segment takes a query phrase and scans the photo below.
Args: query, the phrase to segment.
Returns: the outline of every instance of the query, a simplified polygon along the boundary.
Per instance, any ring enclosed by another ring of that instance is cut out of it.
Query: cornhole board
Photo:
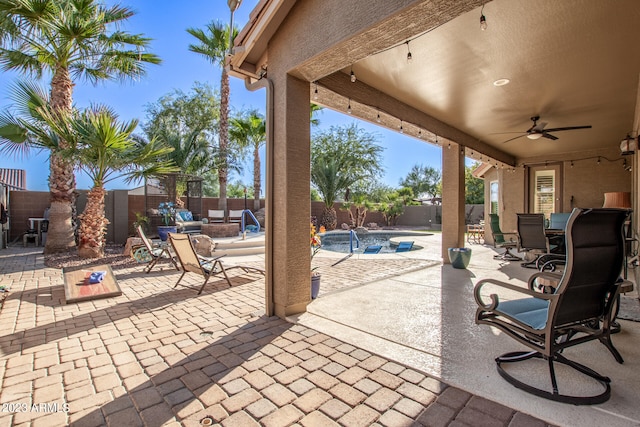
[[[121,295],[122,293],[110,266],[106,265],[97,265],[99,266],[63,268],[65,296],[66,304],[95,299],[112,297]],[[89,278],[91,273],[96,271],[106,271],[105,279],[102,282],[94,284],[89,283]]]

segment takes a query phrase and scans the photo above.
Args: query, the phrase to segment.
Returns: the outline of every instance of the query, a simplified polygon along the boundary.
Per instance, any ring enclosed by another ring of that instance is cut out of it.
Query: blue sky
[[[188,92],[196,81],[209,83],[214,88],[220,87],[220,70],[188,50],[188,45],[196,40],[185,31],[191,27],[202,28],[214,19],[228,24],[230,16],[226,0],[187,0],[180,2],[161,0],[122,0],[121,4],[128,6],[138,13],[129,20],[125,29],[132,33],[141,33],[153,39],[150,50],[162,58],[163,62],[160,66],[150,66],[147,75],[139,81],[121,83],[111,82],[94,85],[77,80],[73,96],[75,105],[81,109],[95,103],[105,104],[115,109],[123,120],[137,118],[143,123],[145,118],[145,106],[156,101],[162,96],[176,89]],[[385,148],[383,155],[384,174],[380,179],[387,185],[397,187],[399,182],[416,163],[441,168],[441,153],[438,147],[365,122],[357,121],[358,125],[377,135],[379,144]],[[27,158],[0,157],[0,168],[26,169],[27,173],[27,186],[29,190],[48,191],[49,166],[47,153],[33,153]],[[237,110],[255,108],[265,113],[265,91],[248,92],[240,79],[231,78],[231,106]],[[320,131],[331,126],[353,123],[355,119],[349,115],[325,109],[319,115]],[[18,78],[18,74],[3,72],[0,76],[0,110],[7,108],[10,103],[8,98],[10,85]],[[249,14],[259,0],[244,0],[235,15],[234,24],[241,29],[248,20]],[[242,176],[231,176],[232,181],[240,180],[249,185],[252,181],[252,161],[247,160]],[[135,185],[125,185],[120,179],[107,183],[107,189],[129,189]],[[81,189],[90,188],[92,182],[84,176],[77,174],[77,186]],[[49,88],[49,78],[42,80],[42,85]]]

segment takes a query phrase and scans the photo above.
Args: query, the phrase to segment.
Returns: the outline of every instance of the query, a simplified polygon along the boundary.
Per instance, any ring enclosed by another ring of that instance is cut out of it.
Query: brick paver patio
[[[218,279],[199,296],[192,289],[172,288],[180,273],[167,267],[144,275],[140,264],[113,269],[124,294],[119,297],[65,305],[61,269],[45,268],[42,255],[33,249],[12,248],[0,251],[0,284],[11,288],[0,312],[0,372],[2,377],[0,425],[32,426],[123,426],[200,425],[207,416],[217,426],[333,426],[412,426],[545,426],[542,421],[445,384],[418,371],[310,329],[263,315],[264,279],[232,269],[232,288]],[[371,262],[369,269],[396,273],[420,267],[404,259]],[[334,272],[333,282],[355,284],[354,272],[347,268]],[[184,280],[196,286],[202,278],[188,273]],[[351,266],[362,271],[361,261]],[[340,274],[353,279],[341,281]]]

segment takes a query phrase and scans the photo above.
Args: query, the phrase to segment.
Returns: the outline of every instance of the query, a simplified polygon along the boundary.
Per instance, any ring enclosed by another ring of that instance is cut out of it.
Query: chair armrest
[[[490,294],[491,303],[485,303],[480,294],[481,289],[484,285],[489,284],[521,293],[532,297],[549,300],[557,298],[557,295],[553,294],[544,294],[525,288],[493,279],[483,279],[476,284],[474,288],[474,297],[478,305],[487,310],[495,310],[499,302],[499,298],[497,294]]]
[[[548,293],[550,292],[544,292],[550,289],[555,290],[555,286],[547,285],[541,285],[537,283],[537,279],[541,278],[559,283],[562,277],[562,274],[550,272],[539,272],[534,274],[529,278],[528,282],[528,286],[530,290],[535,291],[541,291],[540,287],[542,286],[543,292]]]
[[[212,262],[217,260],[227,255],[228,254],[224,254],[212,257],[207,257],[197,254],[198,259],[203,262]]]

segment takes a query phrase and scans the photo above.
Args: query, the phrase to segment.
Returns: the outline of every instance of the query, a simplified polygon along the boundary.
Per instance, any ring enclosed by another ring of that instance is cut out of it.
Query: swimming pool
[[[355,240],[353,246],[353,253],[363,253],[367,246],[378,245],[382,247],[379,253],[394,253],[398,243],[401,241],[413,241],[412,236],[427,236],[431,234],[419,232],[393,231],[371,231],[357,234],[360,244],[357,250]],[[350,233],[347,231],[333,231],[321,235],[322,243],[322,249],[335,252],[346,253],[350,253]],[[423,248],[414,244],[411,250],[416,250]]]

